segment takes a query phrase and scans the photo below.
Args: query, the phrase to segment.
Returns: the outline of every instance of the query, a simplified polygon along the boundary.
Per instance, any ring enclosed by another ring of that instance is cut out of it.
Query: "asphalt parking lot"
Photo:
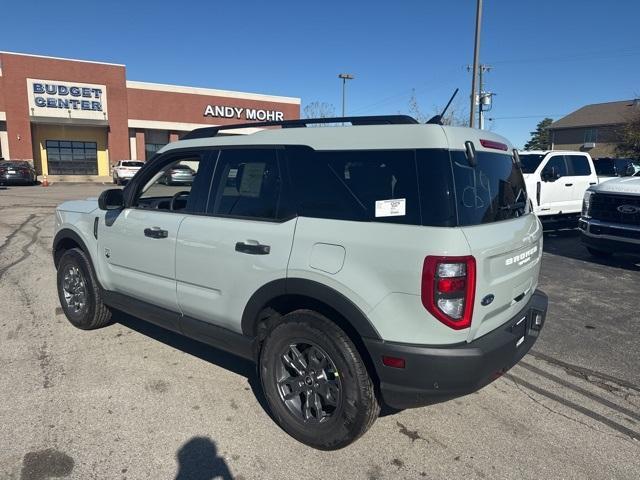
[[[550,295],[548,323],[533,351],[510,372],[476,394],[424,408],[385,414],[357,443],[337,452],[320,452],[299,444],[277,427],[265,409],[254,370],[249,363],[120,314],[115,324],[90,333],[73,328],[61,313],[55,289],[55,273],[50,256],[55,205],[65,200],[96,196],[107,186],[58,184],[50,187],[11,187],[0,191],[0,468],[0,479],[72,478],[77,479],[290,479],[297,478],[412,479],[491,478],[636,479],[640,477],[640,326],[637,301],[640,288],[640,260],[625,256],[605,262],[592,260],[581,247],[575,230],[547,232],[540,288]]]

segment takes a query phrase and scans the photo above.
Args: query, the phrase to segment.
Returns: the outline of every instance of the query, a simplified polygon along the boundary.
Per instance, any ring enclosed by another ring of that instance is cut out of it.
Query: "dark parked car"
[[[640,171],[640,161],[626,158],[618,158],[602,157],[594,159],[594,164],[598,177],[609,177],[632,176]]]
[[[36,183],[37,175],[32,165],[26,161],[0,161],[0,183],[5,184],[19,183],[20,184],[32,185]]]
[[[189,185],[193,183],[196,172],[192,168],[187,165],[183,164],[177,164],[172,167],[166,173],[163,179],[163,183],[167,185]]]

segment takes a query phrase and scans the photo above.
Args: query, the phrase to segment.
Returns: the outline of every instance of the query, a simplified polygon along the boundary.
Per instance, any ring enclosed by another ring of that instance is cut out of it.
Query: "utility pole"
[[[351,80],[355,78],[353,74],[342,73],[338,75],[338,78],[342,79],[342,117],[346,116],[345,115],[345,108],[346,86],[346,80]]]
[[[478,88],[475,101],[471,104],[471,114],[470,118],[476,116],[476,103],[477,105],[477,109],[478,129],[484,129],[484,112],[491,109],[484,107],[492,105],[492,96],[495,94],[490,92],[485,92],[483,74],[492,70],[492,66],[484,64],[477,65],[478,79]],[[467,71],[472,71],[472,66],[467,65]]]
[[[477,0],[476,21],[473,68],[472,77],[472,86],[470,104],[469,126],[474,129],[475,123],[475,105],[477,93],[476,82],[478,75],[479,49],[480,45],[481,20],[482,16],[482,0]]]
[[[484,105],[488,104],[491,100],[491,93],[484,92],[483,73],[488,72],[493,68],[489,65],[480,64],[478,71],[479,82],[478,107],[478,123],[479,129],[484,129]]]

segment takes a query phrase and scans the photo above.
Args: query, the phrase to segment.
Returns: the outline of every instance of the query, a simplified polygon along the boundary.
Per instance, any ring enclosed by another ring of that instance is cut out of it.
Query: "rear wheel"
[[[95,329],[108,325],[111,320],[111,310],[103,304],[100,290],[88,257],[83,251],[76,247],[65,252],[59,261],[57,273],[57,283],[59,300],[67,319],[78,328],[86,330]]]
[[[307,310],[299,310],[286,315],[281,322],[269,332],[260,355],[260,373],[263,389],[271,410],[276,420],[285,431],[301,442],[318,449],[329,450],[339,449],[353,442],[367,431],[376,419],[380,410],[375,396],[374,387],[359,353],[344,331],[319,313]]]
[[[597,258],[610,258],[613,254],[612,252],[604,251],[592,248],[593,247],[587,247],[587,249],[591,255]]]

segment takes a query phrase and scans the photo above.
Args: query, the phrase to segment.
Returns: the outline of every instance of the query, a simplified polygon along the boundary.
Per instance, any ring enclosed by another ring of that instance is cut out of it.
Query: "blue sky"
[[[114,62],[127,64],[128,79],[302,97],[303,105],[316,100],[333,104],[339,114],[342,90],[336,74],[345,71],[357,76],[348,86],[347,113],[360,115],[407,113],[412,88],[425,115],[433,113],[436,106],[442,106],[456,87],[461,87],[455,106],[461,113],[467,112],[471,78],[465,67],[472,62],[475,8],[475,0],[347,1],[173,1],[151,0],[94,2],[74,1],[37,2],[24,0],[3,5],[0,50]],[[521,147],[542,116],[559,117],[589,103],[640,97],[640,38],[637,34],[640,2],[636,0],[611,0],[607,2],[591,0],[484,0],[481,61],[494,67],[486,76],[487,89],[496,93],[489,126]]]

